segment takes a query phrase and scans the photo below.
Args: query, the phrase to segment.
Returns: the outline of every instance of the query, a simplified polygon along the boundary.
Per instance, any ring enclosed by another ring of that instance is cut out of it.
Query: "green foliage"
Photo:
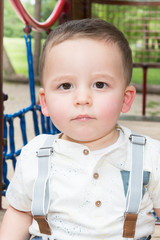
[[[57,0],[42,0],[41,9],[41,20],[42,22],[46,21],[51,14],[54,9],[55,6],[57,2]],[[54,29],[58,24],[58,20],[52,27],[51,29]],[[42,38],[46,39],[44,38],[46,38],[46,33],[44,32],[42,32]]]
[[[160,110],[159,112],[160,107],[160,103],[158,102],[152,101],[150,101],[148,102],[146,108],[147,106],[147,112],[150,116],[157,117],[155,116],[160,116]]]
[[[147,108],[153,108],[157,106],[160,106],[160,103],[153,101],[149,101],[147,104]]]
[[[159,79],[160,73],[160,69],[156,68],[156,69],[149,68],[147,72],[147,84],[153,84],[157,85],[160,84],[160,77]],[[132,82],[135,83],[142,83],[143,81],[143,72],[141,68],[134,68],[133,71]]]
[[[26,48],[25,39],[23,38],[10,38],[4,37],[4,46],[6,50],[12,64],[17,74],[22,74],[27,77],[28,75],[28,68],[26,52]],[[34,39],[32,39],[32,53],[34,49],[34,47],[33,49],[34,43]],[[44,40],[42,40],[42,45],[44,42]]]
[[[6,1],[4,1],[4,36],[9,37],[22,37],[23,35],[23,30],[22,30],[24,25],[17,16],[13,9],[12,8],[8,0]]]
[[[155,117],[160,116],[160,111],[153,112],[149,111],[148,114],[153,117]]]
[[[15,69],[16,73],[25,75],[26,76],[28,75],[27,64],[26,53],[25,40],[22,38],[8,38],[4,37],[4,46],[6,50],[11,62],[14,69]]]
[[[49,17],[53,10],[57,2],[57,0],[42,0],[41,9],[41,21],[44,21]]]
[[[138,62],[153,62],[160,62],[160,26],[158,20],[160,10],[160,6],[134,6],[105,4],[94,3],[92,6],[92,17],[97,17],[105,20],[113,24],[121,30],[124,34],[128,40],[132,49],[133,57],[133,61],[137,63]]]
[[[7,37],[15,37],[13,38],[21,37],[19,38],[23,37],[24,33],[23,30],[24,24],[17,15],[10,4],[8,0],[7,0],[5,1],[4,2],[4,36]],[[42,0],[41,11],[41,22],[43,22],[49,17],[53,10],[55,5],[57,2],[57,0]],[[34,1],[28,0],[21,0],[22,3],[25,8],[29,14],[33,17],[34,15]],[[43,38],[46,38],[46,33],[44,33],[42,34]],[[52,28],[54,28],[57,24],[56,22]]]

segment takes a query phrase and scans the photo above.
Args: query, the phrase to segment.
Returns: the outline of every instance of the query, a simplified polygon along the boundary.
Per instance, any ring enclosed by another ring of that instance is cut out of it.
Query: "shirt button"
[[[89,150],[88,149],[84,149],[83,152],[84,155],[88,155],[89,154]]]
[[[102,205],[101,201],[96,201],[95,205],[98,207],[100,207]]]
[[[99,174],[98,173],[94,173],[93,175],[94,179],[98,179],[99,178]]]

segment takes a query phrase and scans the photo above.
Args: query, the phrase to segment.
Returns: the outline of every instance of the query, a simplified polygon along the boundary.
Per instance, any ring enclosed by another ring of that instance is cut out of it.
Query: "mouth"
[[[85,122],[83,121],[88,121],[92,119],[94,119],[88,115],[79,115],[77,116],[72,120],[80,121]]]

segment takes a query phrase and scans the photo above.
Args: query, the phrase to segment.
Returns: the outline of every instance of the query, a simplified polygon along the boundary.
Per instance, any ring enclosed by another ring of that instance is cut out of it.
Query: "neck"
[[[119,136],[119,131],[117,131],[116,126],[115,128],[111,130],[111,132],[106,135],[102,136],[101,138],[95,139],[91,141],[78,141],[74,139],[73,139],[68,136],[64,134],[61,137],[62,139],[67,140],[73,142],[74,142],[85,145],[86,146],[91,150],[97,150],[108,147],[109,146],[115,143],[117,140]]]

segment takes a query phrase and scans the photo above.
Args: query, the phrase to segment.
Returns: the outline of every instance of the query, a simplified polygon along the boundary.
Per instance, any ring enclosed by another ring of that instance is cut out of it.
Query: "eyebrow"
[[[57,75],[52,78],[52,81],[57,82],[57,83],[61,81],[66,79],[67,80],[71,79],[73,76],[74,75],[69,74],[65,74],[63,75]]]
[[[109,74],[105,72],[95,72],[97,73],[94,73],[93,72],[92,77],[101,77],[106,78],[112,81],[115,79],[114,77]]]

